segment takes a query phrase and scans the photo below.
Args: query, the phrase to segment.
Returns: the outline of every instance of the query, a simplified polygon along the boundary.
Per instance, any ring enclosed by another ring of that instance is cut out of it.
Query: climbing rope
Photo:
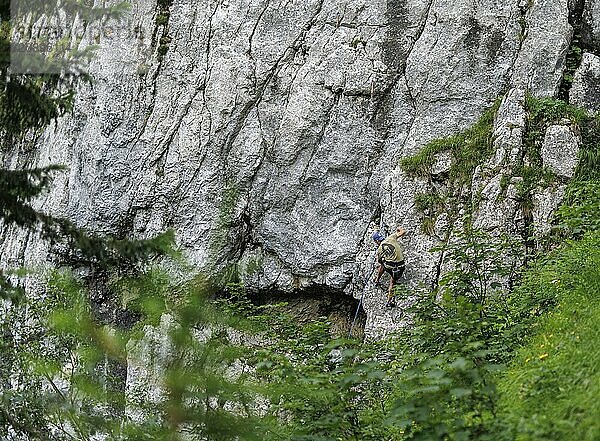
[[[371,270],[368,276],[367,282],[364,287],[355,313],[353,321],[348,334],[348,338],[350,338],[354,327],[356,323],[360,308],[361,308],[365,293],[367,289],[372,283],[374,269],[375,271],[377,257],[377,253],[376,251],[372,263]]]

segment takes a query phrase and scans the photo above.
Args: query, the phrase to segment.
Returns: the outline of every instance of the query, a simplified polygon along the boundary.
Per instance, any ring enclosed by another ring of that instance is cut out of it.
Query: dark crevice
[[[519,15],[517,19],[520,28],[519,43],[517,50],[516,50],[510,66],[506,71],[505,76],[506,84],[511,84],[510,78],[514,75],[514,68],[521,54],[524,42],[527,36],[528,25],[527,24],[527,14],[529,6],[524,4],[518,6]],[[505,36],[507,33],[505,27]]]
[[[88,288],[92,317],[97,324],[113,326],[117,329],[130,331],[141,318],[138,314],[132,312],[123,307],[115,294],[109,287],[111,275],[105,270],[92,268],[92,271],[82,280]],[[122,399],[125,395],[127,376],[127,363],[123,360],[119,360],[105,355],[103,360],[96,365],[95,372],[108,389],[118,394],[122,397],[110,403],[110,410],[116,415],[123,415],[125,411],[125,403]]]
[[[579,67],[581,63],[583,52],[583,44],[581,36],[582,30],[584,7],[584,0],[569,0],[569,12],[568,19],[569,23],[573,28],[573,36],[566,54],[564,70],[558,94],[558,98],[568,102],[570,89],[572,84],[575,72]]]
[[[252,48],[254,37],[256,33],[258,27],[262,19],[270,5],[270,1],[268,0],[267,0],[257,19],[254,24],[253,28],[249,37],[248,40],[249,43],[247,52],[250,57],[250,58],[254,59],[254,57],[252,53]]]
[[[408,7],[405,1],[392,0],[388,0],[386,13],[389,24],[388,33],[388,43],[383,52],[384,63],[392,69],[393,79],[384,90],[381,99],[376,100],[371,120],[373,126],[381,131],[387,127],[386,121],[389,111],[393,106],[393,91],[396,87],[399,80],[403,78],[405,82],[406,92],[410,101],[411,106],[415,109],[416,105],[415,97],[413,92],[410,88],[406,75],[407,61],[418,42],[424,33],[431,11],[433,0],[430,0],[421,18],[418,29],[414,36],[408,36],[411,40],[410,46],[405,51],[400,43],[398,44],[399,37],[403,35],[404,29],[408,24]],[[416,110],[414,110],[413,119],[409,125],[411,128],[416,116]],[[411,130],[410,127],[407,132],[407,137]]]
[[[360,239],[357,245],[357,249],[364,249],[369,245],[364,241],[366,237],[369,242],[371,239],[369,232],[373,224],[375,224],[379,227],[381,224],[381,220],[383,211],[380,200],[373,212],[369,221],[366,225],[365,230]]]
[[[146,130],[150,119],[155,109],[156,103],[158,79],[163,67],[163,60],[169,48],[170,38],[168,35],[169,31],[169,24],[172,4],[172,0],[158,0],[156,8],[155,26],[152,34],[151,47],[157,52],[157,66],[153,73],[150,83],[151,87],[150,98],[151,96],[151,102],[149,106],[145,111],[145,116],[140,127],[133,138],[139,140]],[[144,88],[144,83],[148,84],[146,77],[140,84],[138,88],[138,95],[142,95]]]
[[[302,45],[308,33],[315,24],[323,6],[324,0],[319,2],[314,13],[302,29],[291,45],[287,47],[267,72],[263,81],[258,84],[253,97],[238,111],[233,114],[231,119],[224,131],[225,135],[224,139],[218,139],[214,144],[220,145],[220,157],[225,159],[235,140],[242,129],[251,110],[260,103],[266,91],[267,87],[279,71],[283,63],[287,59],[292,58]]]
[[[586,51],[600,56],[600,41],[595,30],[594,22],[598,21],[593,17],[593,1],[577,0],[569,0],[569,21],[572,25],[576,22],[581,32],[582,47],[585,47]]]
[[[600,51],[594,41],[593,36],[589,35],[588,27],[585,22],[586,6],[584,0],[569,0],[569,15],[568,19],[569,23],[573,28],[573,37],[568,49],[565,59],[565,67],[561,84],[559,90],[558,97],[564,101],[568,102],[569,98],[569,93],[574,77],[575,73],[581,64],[584,52],[590,53],[600,57]]]
[[[439,285],[440,279],[442,275],[442,268],[445,256],[445,255],[444,251],[440,251],[440,255],[435,267],[435,274],[430,287],[431,290],[435,290]],[[443,242],[446,244],[448,243],[449,237],[446,242]]]
[[[316,285],[310,288],[297,290],[291,293],[286,293],[272,290],[256,292],[251,295],[251,300],[257,305],[271,305],[283,303],[283,311],[291,315],[298,323],[307,324],[326,317],[331,324],[331,334],[338,337],[347,337],[360,301],[349,296],[338,290],[326,286]],[[353,337],[360,339],[364,338],[364,329],[366,322],[366,315],[361,305],[358,312],[358,317],[352,332]]]
[[[536,242],[534,234],[534,224],[533,211],[522,209],[523,221],[522,229],[518,232],[521,236],[522,242],[525,250],[523,258],[523,264],[526,268],[529,264],[530,259],[535,255],[536,251]]]
[[[249,211],[249,206],[247,205],[241,216],[240,220],[242,233],[242,240],[240,240],[239,250],[237,252],[237,259],[241,258],[252,243],[253,241],[254,234],[252,222],[251,215]]]
[[[204,91],[204,85],[200,85],[195,91],[192,97],[185,105],[181,113],[177,118],[176,122],[163,142],[158,147],[159,152],[150,162],[151,166],[158,166],[157,173],[160,177],[164,175],[164,166],[171,147],[175,138],[178,134],[182,124],[189,115],[191,108],[199,94]]]

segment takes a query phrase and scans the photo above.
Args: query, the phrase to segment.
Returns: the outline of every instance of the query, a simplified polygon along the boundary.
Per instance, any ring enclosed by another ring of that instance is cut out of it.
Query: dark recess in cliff
[[[573,28],[573,37],[566,55],[565,62],[565,69],[559,91],[558,98],[568,102],[569,97],[569,93],[572,83],[574,74],[581,64],[583,53],[588,52],[596,55],[600,55],[600,41],[595,40],[591,27],[591,23],[587,23],[586,16],[588,13],[586,10],[586,5],[584,0],[569,0],[568,6],[569,10],[569,15],[568,19],[570,24]]]
[[[326,318],[331,324],[331,332],[334,337],[346,337],[353,321],[359,301],[337,290],[322,286],[304,290],[299,290],[293,293],[289,294],[279,292],[265,291],[254,293],[251,298],[254,303],[258,305],[285,303],[282,310],[289,314],[302,324],[307,324],[320,318]],[[366,316],[362,306],[359,311],[357,320],[353,330],[353,337],[361,339],[364,335],[364,329],[366,321]]]

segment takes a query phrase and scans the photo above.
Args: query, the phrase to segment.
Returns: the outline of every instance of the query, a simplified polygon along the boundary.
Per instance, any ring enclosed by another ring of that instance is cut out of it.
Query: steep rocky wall
[[[470,127],[495,100],[512,89],[502,109],[518,106],[526,92],[538,97],[558,95],[567,52],[573,36],[572,16],[576,10],[590,44],[595,40],[597,2],[557,0],[197,0],[173,0],[167,13],[152,0],[135,0],[128,17],[97,35],[91,29],[86,40],[101,45],[90,67],[95,83],[80,86],[73,114],[63,117],[38,137],[35,150],[6,153],[4,163],[9,166],[60,163],[69,167],[38,206],[46,210],[72,219],[78,224],[107,234],[148,236],[172,227],[192,263],[200,268],[239,261],[246,284],[253,288],[287,291],[320,284],[358,296],[369,265],[370,232],[379,227],[389,230],[400,223],[410,231],[406,241],[409,283],[436,281],[441,257],[428,252],[436,240],[420,231],[421,216],[414,207],[414,195],[428,184],[409,178],[397,167],[400,158],[415,154],[426,142]],[[4,231],[1,250],[4,259],[38,261],[44,257],[44,246],[32,237]],[[380,315],[380,292],[366,302],[367,326]],[[504,138],[515,135],[501,118],[495,125],[500,150]],[[479,217],[507,211],[492,203]]]

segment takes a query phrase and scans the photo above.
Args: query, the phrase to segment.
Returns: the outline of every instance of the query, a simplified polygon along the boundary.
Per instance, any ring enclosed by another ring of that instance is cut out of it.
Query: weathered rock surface
[[[167,390],[164,383],[166,376],[166,370],[172,361],[174,354],[174,346],[171,340],[172,332],[177,325],[171,315],[166,314],[161,317],[160,323],[156,326],[145,326],[143,332],[143,338],[130,340],[127,347],[127,379],[126,390],[128,406],[127,415],[135,421],[141,421],[145,419],[151,406],[157,406],[162,402],[166,400]]]
[[[560,177],[569,178],[573,177],[577,164],[579,148],[581,141],[580,137],[576,134],[570,126],[564,125],[552,125],[547,128],[541,150],[543,165]]]
[[[572,86],[569,93],[569,101],[570,103],[584,108],[591,112],[597,112],[600,108],[600,58],[590,53],[584,53],[581,64],[575,73]]]
[[[542,236],[550,231],[554,214],[562,201],[565,193],[566,185],[557,185],[559,186],[547,188],[535,193],[533,197],[533,220],[534,234],[539,237]]]
[[[555,96],[558,92],[565,66],[565,59],[573,34],[573,29],[569,21],[569,0],[537,1],[519,0],[519,6],[522,17],[521,21],[522,29],[520,49],[513,69],[512,86],[524,88],[536,97]]]
[[[600,1],[596,0],[586,0],[583,2],[583,12],[582,41],[588,45],[596,48],[600,48]]]
[[[498,111],[494,127],[494,141],[495,155],[475,172],[472,187],[479,200],[478,206],[475,211],[473,223],[475,227],[488,231],[496,231],[515,235],[522,226],[522,219],[517,198],[516,186],[519,181],[519,177],[513,177],[513,171],[523,160],[523,136],[525,132],[526,114],[524,105],[525,95],[524,89],[512,89],[505,97]]]
[[[557,93],[572,32],[567,1],[467,0],[292,0],[173,0],[167,27],[156,24],[157,5],[154,0],[134,1],[130,15],[118,26],[127,32],[107,32],[86,38],[101,45],[90,67],[95,83],[79,87],[73,114],[61,118],[40,136],[33,153],[13,151],[4,156],[4,165],[65,163],[70,171],[58,176],[51,191],[39,203],[39,207],[105,234],[149,236],[172,227],[191,262],[201,269],[238,262],[250,288],[289,291],[321,284],[359,296],[370,247],[370,234],[376,227],[389,231],[401,223],[409,232],[405,240],[408,286],[435,282],[440,270],[440,258],[429,251],[438,241],[420,231],[421,216],[414,207],[414,195],[428,184],[407,178],[397,166],[402,157],[416,153],[426,142],[470,127],[495,100],[514,86],[520,90],[518,99],[509,94],[496,124],[497,152],[490,167],[508,168],[517,158],[523,117],[519,108],[525,90],[537,96],[552,96]],[[2,236],[0,251],[4,261],[41,261],[45,254],[44,246],[32,236],[11,232]],[[498,206],[491,198],[500,188],[496,178],[475,183],[488,197],[489,207],[481,207],[481,219],[499,212],[511,219],[514,207]],[[379,320],[385,296],[373,293],[365,305],[368,327],[394,327]],[[595,2],[589,2],[589,23],[596,22]]]

